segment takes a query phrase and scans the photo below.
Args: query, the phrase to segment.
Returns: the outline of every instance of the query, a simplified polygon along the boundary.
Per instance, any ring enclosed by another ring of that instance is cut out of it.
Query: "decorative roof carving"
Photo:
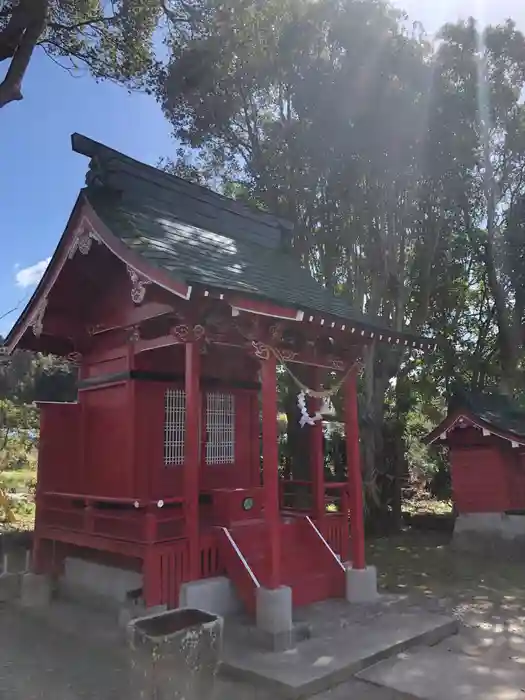
[[[134,268],[128,266],[127,269],[132,283],[131,296],[133,302],[137,305],[141,304],[144,300],[146,293],[146,286],[151,284],[151,280],[137,272]]]
[[[35,337],[39,338],[43,332],[43,328],[44,316],[47,308],[48,300],[45,296],[37,307],[32,320],[31,323],[32,330]]]
[[[68,257],[71,259],[76,255],[77,251],[83,255],[87,255],[91,249],[93,241],[101,244],[101,238],[93,228],[86,218],[83,217],[80,222],[73,236],[73,240],[68,253]]]

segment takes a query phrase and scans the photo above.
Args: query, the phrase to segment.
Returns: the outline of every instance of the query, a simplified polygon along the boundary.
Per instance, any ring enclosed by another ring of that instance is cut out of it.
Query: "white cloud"
[[[50,257],[46,258],[29,267],[18,269],[15,276],[17,286],[24,288],[34,286],[39,282],[45,271],[50,261]]]

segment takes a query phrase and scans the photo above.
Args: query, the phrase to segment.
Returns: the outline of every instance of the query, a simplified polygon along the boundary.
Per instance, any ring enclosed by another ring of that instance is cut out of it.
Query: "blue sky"
[[[87,76],[73,78],[39,51],[31,64],[24,85],[24,101],[9,105],[0,111],[1,126],[0,137],[0,317],[17,305],[18,310],[0,319],[0,335],[5,335],[23,307],[23,301],[30,295],[58,241],[85,176],[87,159],[71,152],[69,136],[76,131],[103,142],[140,160],[153,164],[162,156],[173,155],[175,149],[169,133],[169,128],[154,100],[144,95],[130,95],[123,89],[108,83],[97,83]],[[422,21],[429,33],[435,32],[443,22],[474,14],[484,22],[498,22],[511,15],[521,28],[525,30],[525,1],[516,0],[395,0],[394,4],[407,10],[411,19]]]

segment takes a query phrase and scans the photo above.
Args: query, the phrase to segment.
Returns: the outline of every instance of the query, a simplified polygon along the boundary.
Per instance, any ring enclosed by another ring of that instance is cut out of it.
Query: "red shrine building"
[[[525,410],[511,398],[497,393],[458,392],[451,403],[447,417],[424,439],[427,444],[447,446],[450,465],[453,499],[457,515],[454,528],[454,542],[457,547],[487,553],[489,549],[525,552],[525,441]]]
[[[5,342],[8,354],[19,348],[67,357],[78,365],[78,400],[73,403],[40,403],[41,423],[32,575],[63,577],[75,562],[93,566],[92,584],[106,570],[133,574],[146,607],[190,605],[207,609],[226,606],[227,587],[268,633],[281,633],[290,628],[293,608],[331,597],[362,600],[375,596],[375,572],[365,561],[356,377],[365,345],[375,342],[422,350],[433,342],[400,334],[358,314],[318,284],[291,254],[291,227],[287,222],[135,161],[81,135],[72,136],[73,150],[90,158],[86,185],[80,192],[60,242],[37,289]],[[324,482],[323,428],[318,413],[321,395],[297,389],[311,455],[309,480],[281,482],[279,470],[277,380],[281,365],[300,366],[312,392],[338,384],[344,397],[348,477],[344,483]],[[294,509],[293,490],[307,491],[308,500]]]

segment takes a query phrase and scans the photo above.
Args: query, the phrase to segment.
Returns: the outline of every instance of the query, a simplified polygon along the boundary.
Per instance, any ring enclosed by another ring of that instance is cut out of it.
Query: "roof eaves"
[[[464,408],[457,408],[451,413],[433,430],[421,439],[424,444],[430,445],[438,441],[445,434],[445,439],[441,441],[446,442],[446,435],[462,418],[466,418],[475,427],[481,430],[485,430],[489,433],[507,441],[525,445],[525,434],[520,434],[496,423],[485,419],[471,410]]]

